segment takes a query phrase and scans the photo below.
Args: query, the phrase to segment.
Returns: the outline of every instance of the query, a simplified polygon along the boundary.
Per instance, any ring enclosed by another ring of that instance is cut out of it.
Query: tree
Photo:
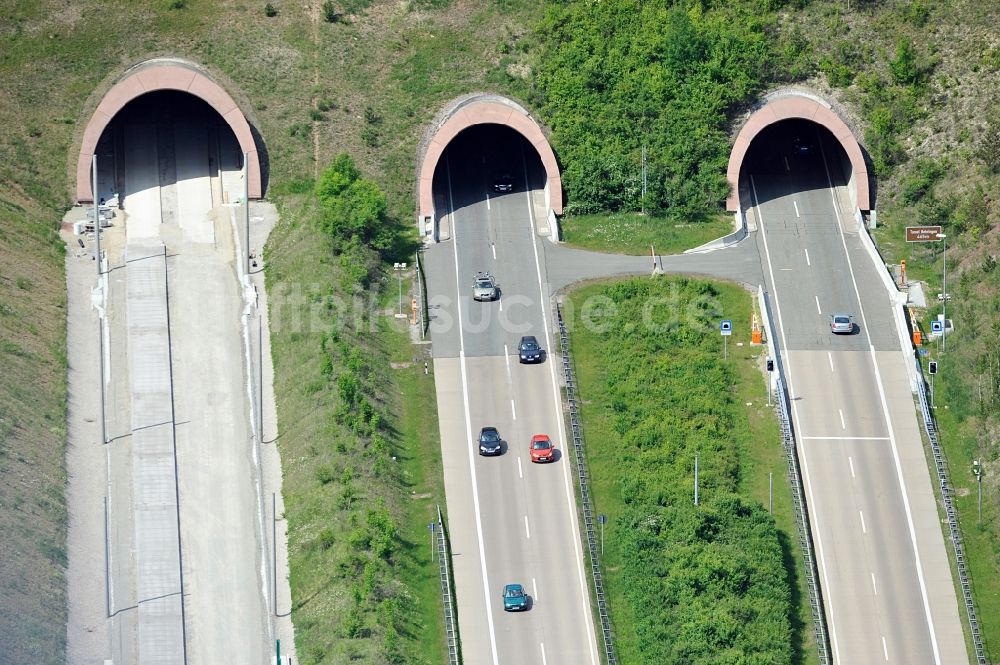
[[[890,71],[894,82],[900,85],[911,85],[917,83],[921,75],[921,72],[917,63],[915,48],[910,40],[906,38],[902,38],[897,42],[896,47],[895,56],[889,64]]]

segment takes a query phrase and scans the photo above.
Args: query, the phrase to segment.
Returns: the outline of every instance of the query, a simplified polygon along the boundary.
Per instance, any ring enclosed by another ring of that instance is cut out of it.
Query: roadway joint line
[[[467,445],[472,483],[474,506],[481,568],[483,577],[483,588],[493,665],[499,665],[499,661],[489,585],[480,505],[473,447]],[[468,441],[473,440],[468,390],[467,366],[462,325],[461,297],[456,297],[459,321],[460,361],[464,412]],[[456,280],[456,292],[461,284],[458,263],[458,254],[457,221],[453,214],[451,231]],[[450,207],[454,210],[450,173],[450,164],[446,154],[446,169]]]
[[[750,178],[753,201],[757,210],[757,216],[772,288],[774,295],[775,310],[781,344],[787,355],[787,338],[783,325],[780,305],[777,293],[777,287],[766,238],[766,225],[763,219],[755,187],[755,182],[751,174]],[[816,541],[817,557],[823,588],[831,589],[828,572],[826,568],[826,558],[819,523],[819,515],[815,513],[811,517],[812,523],[815,527],[812,534]],[[834,619],[835,614],[832,594],[826,593],[825,606],[828,610],[827,621],[834,662],[840,664],[839,647]],[[803,449],[800,456],[804,482],[809,498],[809,505],[816,506],[808,465],[808,457]],[[787,357],[786,362],[789,381],[789,394],[794,394],[791,357]],[[793,425],[799,431],[800,422],[796,403],[792,401],[791,406]]]
[[[577,516],[577,508],[574,491],[570,483],[569,468],[571,464],[562,464],[563,470],[565,494],[574,536],[573,550],[575,555],[582,599],[589,601],[589,589],[584,571],[582,552],[582,539]],[[542,316],[542,322],[546,340],[546,348],[552,349],[545,295],[541,275],[532,203],[530,192],[526,187],[526,195],[528,206],[531,241],[534,255]],[[555,363],[548,361],[552,388],[554,411],[558,420],[561,449],[567,450],[566,442],[565,419],[562,405],[560,388],[556,376]],[[593,616],[588,602],[585,601],[584,614],[592,665],[598,665],[597,646],[597,639],[593,623]],[[522,143],[521,150],[522,162],[527,182],[527,168]]]
[[[935,665],[942,665],[941,657],[917,540],[912,513],[908,498],[906,482],[904,478],[887,399],[876,357],[875,349],[869,337],[868,349],[884,418],[888,431],[894,463],[913,553],[915,567]],[[846,236],[841,221],[840,209],[824,155],[823,161],[834,209],[837,216],[837,226],[841,239],[852,283],[856,296],[864,330],[869,330],[849,251],[846,242]],[[888,654],[883,635],[883,645],[887,662]],[[866,232],[862,227],[858,233]]]

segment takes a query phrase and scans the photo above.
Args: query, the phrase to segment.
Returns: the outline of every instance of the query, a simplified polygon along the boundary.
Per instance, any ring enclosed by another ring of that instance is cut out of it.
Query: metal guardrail
[[[425,278],[425,274],[422,265],[420,251],[415,252],[416,280],[418,291],[418,302],[420,321],[420,329],[421,339],[424,339],[429,327],[429,318],[428,299]]]
[[[954,549],[956,566],[962,591],[976,657],[977,665],[989,665],[983,643],[972,593],[961,534],[953,499],[953,493],[944,456],[941,449],[934,418],[928,403],[927,392],[928,386],[923,376],[922,367],[918,359],[914,359],[917,375],[920,379],[917,392],[926,433],[931,447],[941,495],[949,525],[950,537]]]
[[[572,430],[571,434],[575,457],[587,543],[591,570],[603,638],[605,658],[608,665],[617,665],[617,660],[600,565],[599,552],[599,544],[594,524],[594,517],[585,462],[582,429],[579,421],[577,403],[575,378],[570,359],[568,332],[564,323],[560,305],[555,303],[555,318],[559,331],[562,361],[565,378],[566,392]]]
[[[808,588],[818,655],[821,665],[829,665],[831,661],[831,651],[818,579],[818,571],[812,543],[811,531],[800,472],[797,451],[791,419],[788,398],[781,376],[779,375],[776,382],[776,402],[782,438],[782,442],[785,453],[796,521],[799,533],[799,540],[805,565],[805,576]]]
[[[459,665],[461,661],[457,625],[457,618],[454,607],[454,591],[452,587],[450,564],[450,552],[446,530],[440,505],[437,509],[436,547],[439,567],[439,578],[441,591],[449,665]]]

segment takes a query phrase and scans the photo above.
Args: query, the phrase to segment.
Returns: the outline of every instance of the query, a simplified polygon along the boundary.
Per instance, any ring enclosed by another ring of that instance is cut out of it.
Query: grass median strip
[[[760,370],[764,353],[749,346],[750,295],[734,286],[680,277],[593,284],[574,292],[566,299],[573,357],[577,373],[583,425],[596,512],[608,515],[603,562],[620,663],[699,663],[739,662],[748,656],[776,663],[814,663],[811,623],[779,433]],[[725,318],[737,323],[725,361],[717,321]],[[695,453],[699,458],[699,507],[693,505],[693,470]],[[768,515],[769,479],[773,478],[773,515]]]

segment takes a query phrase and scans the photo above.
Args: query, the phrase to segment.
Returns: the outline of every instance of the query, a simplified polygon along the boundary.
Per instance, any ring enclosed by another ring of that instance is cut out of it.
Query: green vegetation
[[[782,2],[766,2],[770,10],[762,11],[760,2],[680,3],[609,0],[600,3],[572,2],[550,5],[538,29],[538,54],[533,93],[542,116],[553,130],[553,142],[562,162],[568,213],[648,210],[674,220],[690,221],[714,215],[728,191],[725,174],[729,151],[728,114],[760,90],[768,80],[784,76],[783,53],[769,35]],[[648,188],[643,202],[641,177],[643,146],[647,150]]]
[[[809,621],[798,569],[799,561],[779,437],[760,371],[760,356],[747,353],[748,333],[740,330],[730,341],[730,359],[724,362],[716,321],[724,315],[738,321],[750,320],[749,297],[740,288],[678,278],[591,285],[570,294],[566,305],[574,361],[578,375],[589,466],[596,509],[610,517],[605,559],[606,581],[621,662],[689,663],[804,662]],[[696,452],[700,462],[700,506],[692,502],[693,463]],[[775,518],[766,512],[768,472],[775,474]]]
[[[679,253],[728,234],[732,231],[732,221],[729,215],[719,215],[714,219],[696,223],[680,223],[664,218],[652,218],[636,213],[621,213],[566,216],[560,222],[562,238],[569,245],[597,251],[616,252],[635,255],[649,254],[651,244],[659,255]]]
[[[942,222],[949,237],[949,314],[958,325],[936,385],[942,438],[959,491],[958,502],[985,637],[1000,635],[1000,535],[997,518],[998,416],[995,350],[1000,239],[1000,124],[992,82],[1000,73],[1000,51],[994,43],[1000,5],[991,2],[904,0],[883,3],[792,1],[536,3],[528,0],[294,3],[254,3],[158,2],[142,4],[44,1],[9,5],[0,39],[0,191],[0,428],[0,579],[0,650],[10,662],[65,663],[65,470],[65,306],[62,244],[54,230],[69,198],[76,140],[113,77],[155,53],[189,58],[221,78],[261,136],[269,154],[269,195],[285,215],[269,253],[272,289],[307,289],[316,307],[367,281],[370,290],[383,283],[379,254],[404,256],[399,234],[386,250],[350,238],[333,254],[330,234],[319,231],[320,205],[306,198],[336,155],[348,153],[359,171],[385,194],[385,220],[410,220],[413,213],[413,162],[426,124],[447,101],[475,89],[514,95],[549,127],[567,182],[566,237],[588,247],[643,252],[648,239],[662,252],[692,245],[700,229],[673,226],[716,217],[734,116],[762,90],[778,82],[804,82],[852,113],[878,174],[879,245],[887,260],[910,259],[910,274],[930,281],[929,293],[940,291],[940,247],[905,246],[899,237],[905,224]],[[436,618],[421,544],[439,472],[405,453],[416,440],[431,442],[437,430],[410,424],[405,405],[418,402],[430,414],[426,377],[386,368],[386,357],[405,362],[407,342],[380,324],[374,334],[344,333],[365,354],[357,385],[338,383],[352,357],[323,332],[275,331],[279,390],[291,394],[279,407],[289,449],[304,452],[286,457],[286,477],[341,504],[337,526],[354,515],[359,538],[344,543],[318,498],[313,512],[302,488],[292,543],[301,659],[380,618],[375,640],[351,639],[342,647],[363,661],[418,652],[440,663]],[[361,415],[384,412],[390,403],[399,415],[384,445],[398,457],[362,488],[354,471],[345,479],[336,443],[365,448],[365,463],[375,469],[374,434],[390,426]],[[420,607],[399,624],[391,607],[381,619],[366,592],[399,579]],[[599,210],[638,211],[643,205],[655,215],[640,230],[632,217],[617,217],[631,237],[618,241],[608,222],[579,213]],[[741,460],[740,494],[762,500],[764,461],[749,469],[756,447]],[[977,524],[968,460],[981,455],[986,462],[984,523]],[[352,584],[324,565],[348,554],[371,571]],[[647,146],[650,195],[640,201],[641,148]],[[393,501],[408,480],[432,498]],[[620,634],[629,613],[620,585],[615,613]],[[362,491],[373,495],[372,517],[355,507]],[[371,376],[389,381],[372,393]],[[739,393],[735,404],[764,399]],[[780,525],[782,485],[774,510]],[[305,449],[315,433],[318,453]],[[589,354],[579,351],[581,375]]]
[[[338,158],[315,188],[319,198],[289,200],[267,250],[268,288],[271,295],[272,339],[289,542],[294,621],[300,661],[309,664],[346,662],[442,663],[444,642],[436,567],[431,563],[426,524],[436,518],[436,506],[444,502],[432,380],[413,364],[392,360],[411,355],[409,336],[394,329],[395,319],[382,319],[376,305],[381,283],[374,281],[363,298],[353,297],[346,284],[354,273],[345,269],[342,252],[359,247],[355,234],[346,242],[330,236],[330,217],[338,199],[355,201],[359,195],[385,201],[376,186],[360,177],[347,158]]]

